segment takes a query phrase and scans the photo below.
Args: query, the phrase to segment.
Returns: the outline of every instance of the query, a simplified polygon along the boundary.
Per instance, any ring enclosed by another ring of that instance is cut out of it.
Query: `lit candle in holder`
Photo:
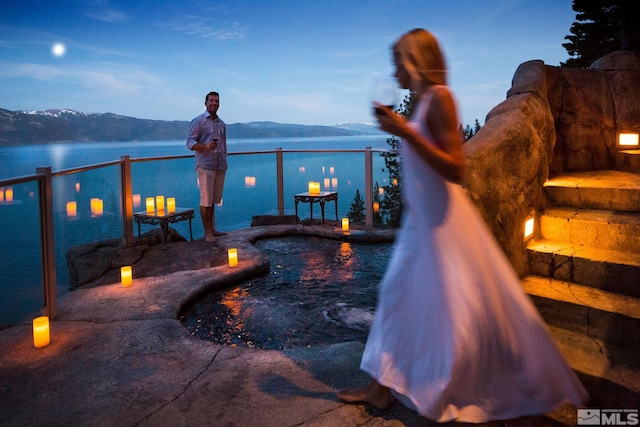
[[[132,284],[132,267],[130,266],[125,266],[121,267],[121,283],[122,287],[130,287]]]
[[[3,203],[4,201],[4,196],[5,192],[4,187],[0,187],[0,203]]]
[[[342,231],[349,231],[349,218],[345,218],[347,217],[343,218],[342,219]]]
[[[332,188],[337,188],[338,186],[338,179],[336,178],[332,178],[331,182],[332,184]]]
[[[175,198],[167,198],[167,210],[170,214],[174,213],[176,209],[176,205]]]
[[[324,188],[327,189],[330,187],[330,178],[324,178]]]
[[[92,216],[96,216],[104,214],[103,213],[103,202],[101,199],[97,198],[91,198],[90,201],[90,207]]]
[[[133,207],[136,208],[140,207],[141,203],[141,195],[139,194],[133,194],[132,197]]]
[[[155,200],[156,202],[156,207],[158,211],[164,211],[165,208],[164,203],[165,205],[165,199],[163,195],[158,195]]]
[[[5,201],[9,203],[13,202],[13,188],[11,187],[7,187],[5,190]]]
[[[80,189],[81,187],[79,182],[76,182],[75,185],[75,189],[78,194],[80,191]]]
[[[229,267],[236,267],[238,264],[238,256],[237,249],[235,248],[231,248],[229,249],[228,250],[228,257]]]
[[[33,342],[35,348],[39,348],[44,347],[50,344],[50,333],[49,318],[46,316],[41,316],[33,319]]]
[[[153,215],[155,210],[154,198],[152,197],[148,197],[150,198],[146,198],[146,213],[150,215]]]
[[[70,201],[66,203],[66,212],[68,217],[71,218],[76,218],[77,214],[77,203],[74,201]]]
[[[380,205],[379,207],[379,202],[374,202],[373,205],[373,211],[377,213],[378,211],[379,213]]]
[[[310,182],[309,183],[309,193],[312,194],[319,194],[320,192],[320,184],[321,183],[312,181]]]

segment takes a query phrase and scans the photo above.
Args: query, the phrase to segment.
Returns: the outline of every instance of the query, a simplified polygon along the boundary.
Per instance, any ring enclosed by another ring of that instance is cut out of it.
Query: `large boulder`
[[[506,100],[491,110],[482,129],[464,145],[469,164],[463,183],[485,220],[521,276],[529,273],[525,246],[523,239],[523,223],[532,210],[542,211],[546,206],[543,184],[549,176],[564,172],[610,169],[616,168],[616,138],[619,131],[640,131],[640,58],[640,54],[635,52],[616,52],[601,58],[588,69],[551,67],[538,60],[523,63],[517,68]]]

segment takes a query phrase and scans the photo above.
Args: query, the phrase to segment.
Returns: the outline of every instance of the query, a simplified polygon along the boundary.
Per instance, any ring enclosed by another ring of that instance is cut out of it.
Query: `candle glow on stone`
[[[122,287],[130,287],[132,284],[132,267],[130,266],[125,266],[121,267],[121,283]]]
[[[50,333],[49,318],[46,316],[41,316],[33,319],[33,342],[35,348],[39,348],[44,347],[50,344]]]
[[[231,248],[229,249],[228,250],[228,257],[229,267],[236,267],[238,264],[238,256],[237,249],[235,248]]]

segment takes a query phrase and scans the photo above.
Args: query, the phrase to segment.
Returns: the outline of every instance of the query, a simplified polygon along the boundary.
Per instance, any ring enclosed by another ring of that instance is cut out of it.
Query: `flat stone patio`
[[[181,308],[193,298],[268,271],[268,258],[251,243],[263,238],[300,234],[357,241],[391,241],[395,230],[353,230],[346,237],[336,223],[326,225],[280,225],[253,227],[228,233],[211,246],[201,241],[168,243],[165,252],[159,244],[144,248],[134,267],[133,287],[122,288],[114,269],[60,299],[57,318],[51,322],[51,345],[40,349],[33,348],[30,321],[0,331],[0,425],[23,426],[43,425],[56,426],[168,426],[191,425],[232,426],[437,426],[397,403],[390,410],[381,412],[364,405],[348,405],[336,400],[335,389],[366,383],[369,379],[358,368],[364,344],[352,342],[315,348],[275,351],[216,345],[190,336],[177,319]],[[543,417],[532,417],[509,425],[555,426],[576,425],[576,408],[566,408]],[[166,272],[169,259],[202,256],[211,258],[211,252],[217,253],[210,267]],[[239,267],[229,268],[226,264],[226,248],[238,247]],[[154,276],[153,264],[163,272]],[[496,422],[482,425],[494,427],[504,425]],[[449,423],[453,427],[467,424]]]

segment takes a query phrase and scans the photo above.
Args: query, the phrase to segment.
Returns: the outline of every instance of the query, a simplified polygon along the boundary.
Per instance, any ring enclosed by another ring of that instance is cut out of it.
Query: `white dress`
[[[442,178],[403,140],[400,146],[403,187],[403,219],[388,268],[380,285],[378,304],[360,367],[383,385],[391,388],[396,398],[425,417],[441,422],[453,420],[477,423],[549,412],[566,403],[583,404],[589,396],[551,339],[544,322],[522,287],[520,279],[463,188]],[[449,90],[443,86],[435,86],[420,100],[411,121],[428,140],[433,141],[424,121],[434,90]]]

